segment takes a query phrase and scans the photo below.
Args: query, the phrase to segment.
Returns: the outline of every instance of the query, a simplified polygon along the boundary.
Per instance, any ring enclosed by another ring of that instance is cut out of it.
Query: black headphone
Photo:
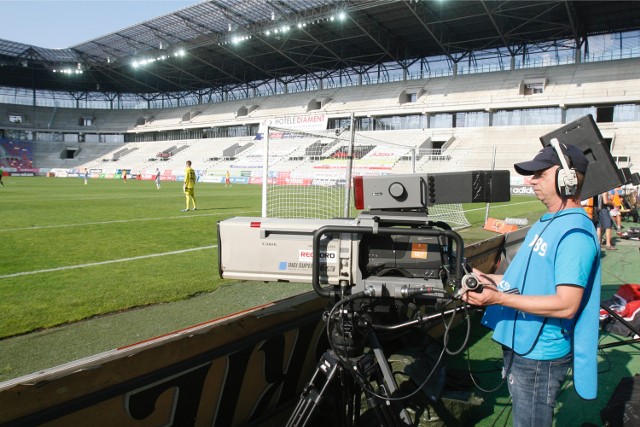
[[[576,170],[570,166],[571,160],[569,156],[565,152],[561,145],[556,138],[550,139],[550,144],[555,150],[560,160],[561,165],[556,172],[556,189],[560,197],[567,198],[575,195],[577,191],[578,181]]]

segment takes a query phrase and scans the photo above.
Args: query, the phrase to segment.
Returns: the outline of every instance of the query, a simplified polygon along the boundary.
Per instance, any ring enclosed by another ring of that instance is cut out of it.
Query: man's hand
[[[494,284],[481,281],[481,291],[470,291],[465,293],[462,297],[464,301],[471,305],[478,306],[486,306],[491,305],[498,304],[500,300],[501,293]]]

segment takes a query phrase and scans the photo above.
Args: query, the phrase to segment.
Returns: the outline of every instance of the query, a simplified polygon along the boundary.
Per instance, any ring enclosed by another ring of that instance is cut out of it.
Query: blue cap
[[[514,164],[514,168],[519,175],[532,175],[538,171],[543,170],[555,165],[561,166],[561,162],[555,149],[550,144],[539,151],[536,155],[533,160]],[[570,167],[583,174],[586,173],[589,162],[587,158],[579,148],[573,145],[567,144],[560,144],[564,153],[569,159],[567,162]]]

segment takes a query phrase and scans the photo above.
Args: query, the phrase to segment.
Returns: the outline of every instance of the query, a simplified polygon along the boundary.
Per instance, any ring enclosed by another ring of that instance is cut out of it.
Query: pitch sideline
[[[59,267],[47,269],[23,272],[14,273],[0,276],[0,279],[22,276],[53,272],[76,269],[110,264],[124,262],[135,261],[137,260],[163,256],[180,254],[195,251],[207,249],[217,248],[218,245],[210,245],[201,247],[168,252],[144,255],[133,257],[118,259],[78,265]]]
[[[56,228],[75,227],[98,225],[103,225],[144,221],[156,221],[160,220],[183,219],[198,217],[217,216],[221,215],[221,213],[211,213],[209,214],[192,214],[168,217],[150,218],[143,218],[120,220],[102,221],[96,222],[82,223],[66,224],[48,225],[27,227],[8,229],[0,229],[0,233],[5,232],[10,232],[31,230],[48,229]],[[250,211],[254,213],[258,211]],[[242,213],[248,213],[247,211]]]

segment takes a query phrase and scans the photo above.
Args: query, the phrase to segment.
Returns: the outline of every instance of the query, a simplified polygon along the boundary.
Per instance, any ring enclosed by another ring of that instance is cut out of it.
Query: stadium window
[[[632,104],[624,104],[622,105],[616,105],[614,108],[614,116],[613,118],[614,122],[640,121],[640,105]]]
[[[519,90],[520,95],[525,95],[525,96],[529,95],[540,94],[544,93],[544,89],[547,83],[547,78],[534,78],[532,79],[527,79],[521,82]]]
[[[5,136],[7,139],[20,140],[33,140],[33,134],[31,131],[17,130],[11,130],[7,129],[6,131],[5,129]]]
[[[510,126],[514,124],[513,114],[513,110],[499,110],[494,112],[493,117],[493,126]]]
[[[473,111],[471,112],[462,112],[456,113],[455,122],[455,127],[484,127],[489,126],[489,113],[484,111]]]
[[[403,116],[401,125],[402,129],[419,129],[425,127],[424,120],[425,116],[421,114],[412,114],[414,115]]]
[[[21,124],[23,121],[23,116],[20,114],[9,114],[8,117],[9,122],[12,123],[17,124]]]
[[[538,94],[542,94],[544,91],[544,87],[542,83],[533,83],[531,84],[525,84],[524,93],[526,95]]]
[[[65,133],[63,136],[64,143],[65,142],[78,142],[78,134],[72,133]]]
[[[246,106],[240,106],[236,112],[236,117],[244,117],[248,115],[248,110]]]
[[[136,126],[141,126],[149,124],[153,122],[154,118],[154,116],[140,116],[136,121]]]
[[[571,107],[566,110],[566,115],[565,122],[568,123],[572,122],[591,113],[592,117],[596,117],[596,107],[592,106],[588,107]]]
[[[520,117],[520,125],[535,125],[558,124],[562,122],[561,108],[535,108],[522,110]]]
[[[597,109],[596,122],[600,123],[604,123],[613,122],[614,112],[614,107],[612,106],[600,106],[602,107],[597,107]]]
[[[316,99],[312,99],[307,105],[306,109],[307,111],[320,110],[322,106],[322,103],[319,101],[314,100]]]
[[[350,126],[350,122],[351,122],[349,118],[330,118],[328,121],[328,129],[345,129]]]
[[[403,91],[399,96],[398,100],[400,104],[409,103],[413,103],[417,102],[418,97],[418,93],[416,92],[407,92]]]
[[[360,131],[374,130],[374,121],[376,120],[370,117],[363,117],[358,120],[359,122],[359,127],[357,124],[356,129],[362,130]]]
[[[84,127],[91,126],[92,126],[93,122],[93,117],[81,117],[79,120],[79,125]]]
[[[614,160],[617,165],[626,164],[627,164],[631,161],[630,160],[629,156],[624,156],[612,156]]]
[[[453,127],[453,113],[441,113],[439,114],[435,114],[430,117],[429,126],[431,128],[449,128]]]

